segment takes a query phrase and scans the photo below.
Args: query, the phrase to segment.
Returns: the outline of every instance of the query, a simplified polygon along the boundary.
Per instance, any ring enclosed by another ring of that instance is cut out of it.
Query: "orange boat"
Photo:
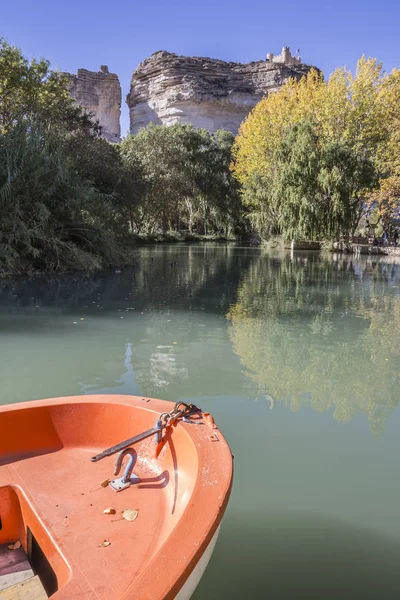
[[[46,594],[55,600],[92,599],[150,600],[167,599],[186,600],[192,595],[209,561],[229,497],[232,481],[232,457],[228,445],[210,415],[191,405],[138,397],[94,395],[43,400],[0,407],[0,542],[10,555],[20,542],[35,576],[39,578]]]

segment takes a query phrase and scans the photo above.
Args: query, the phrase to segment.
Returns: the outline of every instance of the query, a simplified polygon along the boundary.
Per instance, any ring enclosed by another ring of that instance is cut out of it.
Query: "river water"
[[[193,600],[292,599],[400,599],[400,410],[400,268],[388,259],[375,260],[308,253],[272,253],[256,248],[209,244],[142,247],[133,268],[92,276],[77,275],[60,278],[0,282],[0,403],[67,395],[98,393],[136,394],[196,403],[213,414],[235,455],[235,483],[215,553]]]

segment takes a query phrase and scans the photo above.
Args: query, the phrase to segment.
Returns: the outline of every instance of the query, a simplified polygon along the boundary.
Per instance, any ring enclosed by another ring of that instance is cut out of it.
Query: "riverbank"
[[[175,243],[208,242],[234,242],[238,239],[232,236],[214,235],[203,235],[185,232],[169,232],[164,234],[159,233],[155,234],[147,234],[141,235],[133,234],[134,243],[138,245],[160,243]]]
[[[344,242],[335,242],[329,245],[323,242],[319,242],[302,240],[295,240],[294,243],[281,241],[282,248],[289,250],[310,250],[319,251],[323,250],[335,253],[341,253],[371,255],[379,255],[384,256],[391,255],[400,257],[400,247],[388,246],[373,246],[372,244],[355,242],[346,243]]]
[[[365,255],[385,257],[394,257],[400,261],[400,247],[378,247],[369,245],[334,243],[329,247],[324,243],[301,240],[296,240],[293,245],[278,238],[274,238],[268,241],[262,240],[254,236],[244,239],[223,236],[191,234],[184,232],[169,232],[164,234],[149,234],[143,235],[131,234],[122,241],[119,253],[120,260],[109,262],[103,261],[99,258],[84,268],[42,270],[33,267],[26,270],[8,271],[0,268],[0,280],[2,279],[48,275],[60,275],[87,272],[92,274],[106,270],[114,270],[118,271],[123,268],[134,266],[136,263],[139,249],[143,246],[176,244],[231,243],[241,242],[250,247],[258,246],[267,250],[290,250],[299,251],[326,252],[334,254],[342,254]]]
[[[83,272],[94,273],[109,269],[114,269],[117,271],[124,267],[135,266],[137,258],[137,253],[140,247],[155,244],[175,244],[182,243],[186,244],[197,243],[233,243],[239,240],[233,237],[218,236],[212,235],[207,236],[203,235],[183,233],[169,232],[165,234],[155,234],[137,235],[131,234],[122,241],[118,252],[119,259],[109,262],[102,260],[100,256],[94,256],[92,261],[82,268],[66,268],[42,269],[36,268],[33,264],[25,269],[8,270],[0,267],[0,280],[5,279],[19,277],[27,277],[47,275],[60,275]]]
[[[341,244],[337,243],[333,249],[334,252],[339,252],[368,255],[395,256],[400,256],[400,247],[388,246],[375,246],[368,244],[361,244],[355,243],[345,244]]]

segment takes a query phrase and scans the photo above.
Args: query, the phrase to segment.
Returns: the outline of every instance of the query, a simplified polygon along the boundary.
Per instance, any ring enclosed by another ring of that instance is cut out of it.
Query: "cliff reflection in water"
[[[378,434],[384,429],[385,420],[399,403],[400,284],[398,267],[369,261],[355,262],[350,259],[338,257],[334,260],[310,254],[306,256],[285,256],[280,261],[263,255],[255,259],[241,281],[237,301],[228,312],[230,339],[248,377],[259,386],[259,393],[270,395],[270,402],[282,402],[295,412],[308,405],[316,411],[333,411],[333,419],[347,424],[358,411],[366,415],[373,433]]]

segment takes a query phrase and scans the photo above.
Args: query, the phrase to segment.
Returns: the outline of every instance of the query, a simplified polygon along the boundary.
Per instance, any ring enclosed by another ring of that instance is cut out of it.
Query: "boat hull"
[[[199,561],[191,573],[189,577],[175,598],[175,600],[189,600],[198,586],[203,575],[211,559],[219,535],[220,525]]]

